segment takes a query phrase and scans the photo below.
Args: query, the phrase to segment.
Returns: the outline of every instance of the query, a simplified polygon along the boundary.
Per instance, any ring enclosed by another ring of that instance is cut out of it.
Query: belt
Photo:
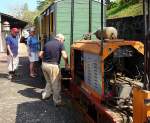
[[[45,63],[57,65],[59,64],[56,62],[47,62],[44,61]]]

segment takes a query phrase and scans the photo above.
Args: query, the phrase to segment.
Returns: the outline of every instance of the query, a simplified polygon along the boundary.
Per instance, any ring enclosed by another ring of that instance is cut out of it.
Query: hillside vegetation
[[[108,20],[110,18],[118,18],[132,16],[142,15],[143,13],[143,3],[141,2],[134,3],[132,2],[128,2],[130,3],[121,4],[123,5],[118,5],[108,10],[107,10],[106,14],[107,12],[107,16]]]

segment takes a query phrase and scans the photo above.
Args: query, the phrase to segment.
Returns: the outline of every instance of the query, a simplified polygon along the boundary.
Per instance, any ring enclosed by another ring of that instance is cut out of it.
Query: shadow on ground
[[[18,93],[26,97],[30,98],[34,98],[41,99],[41,92],[37,92],[36,89],[37,88],[27,88],[23,90],[19,90]]]
[[[14,82],[19,83],[17,84],[22,84],[33,87],[40,88],[44,88],[45,86],[45,81],[41,71],[40,66],[38,66],[38,71],[39,69],[38,74],[39,75],[35,78],[31,78],[29,75],[29,62],[27,57],[20,57],[19,67],[17,72],[17,76]]]
[[[66,101],[65,100],[66,104],[64,107],[55,107],[53,103],[52,99],[45,101],[38,101],[28,102],[20,104],[17,106],[16,123],[84,123],[81,117],[82,117],[80,113],[76,112],[73,108],[70,102]]]
[[[0,78],[4,78],[7,79],[8,78],[8,74],[4,73],[0,73]]]
[[[29,86],[22,90],[20,90],[17,92],[25,97],[31,98],[32,101],[22,103],[17,105],[16,119],[16,123],[84,123],[82,119],[82,115],[78,112],[76,111],[71,102],[69,98],[63,95],[63,101],[65,102],[65,106],[61,107],[55,107],[51,97],[50,99],[45,101],[39,100],[41,95],[41,92],[38,91],[45,87],[45,81],[42,74],[41,75],[41,71],[39,71],[39,75],[38,77],[34,79],[29,77],[29,65],[28,58],[24,57],[21,57],[20,59],[20,63],[18,71],[18,75],[15,81],[14,82],[18,84],[23,84]]]
[[[0,63],[6,63],[8,61],[6,60],[0,60]]]

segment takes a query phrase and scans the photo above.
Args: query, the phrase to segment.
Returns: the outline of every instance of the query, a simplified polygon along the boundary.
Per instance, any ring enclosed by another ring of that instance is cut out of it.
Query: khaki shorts
[[[29,57],[29,61],[32,62],[39,61],[38,52],[32,52],[30,53],[31,55]]]

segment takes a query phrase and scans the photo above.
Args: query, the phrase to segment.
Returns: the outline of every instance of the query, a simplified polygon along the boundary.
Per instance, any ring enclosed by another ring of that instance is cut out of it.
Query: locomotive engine
[[[101,123],[104,121],[107,123],[115,122],[116,123],[128,123],[133,122],[132,117],[133,113],[132,98],[132,91],[134,86],[141,88],[143,87],[144,63],[144,46],[141,42],[135,41],[128,41],[115,39],[113,40],[105,40],[103,48],[103,53],[101,53],[101,43],[97,41],[85,40],[80,41],[73,44],[71,48],[71,75],[72,73],[71,89],[73,92],[75,98],[80,101],[81,106],[83,106],[85,110],[92,118],[96,123]]]

